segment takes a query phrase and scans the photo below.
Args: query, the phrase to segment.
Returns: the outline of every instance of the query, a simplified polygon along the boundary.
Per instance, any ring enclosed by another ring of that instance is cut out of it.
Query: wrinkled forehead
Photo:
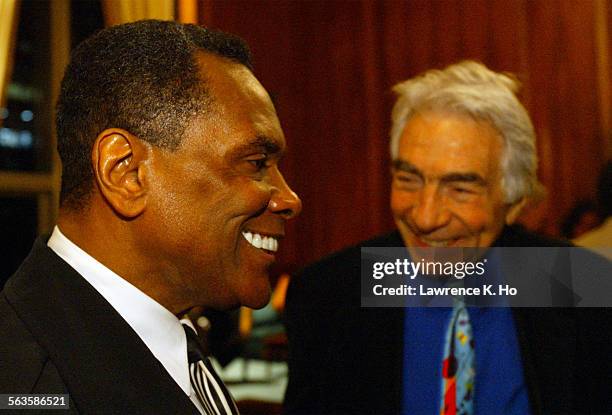
[[[471,170],[477,170],[481,173],[497,171],[499,169],[502,140],[496,130],[488,123],[476,120],[468,116],[450,112],[433,112],[429,111],[416,114],[406,123],[399,142],[398,160],[420,164],[441,170],[450,170],[458,172],[467,172]]]

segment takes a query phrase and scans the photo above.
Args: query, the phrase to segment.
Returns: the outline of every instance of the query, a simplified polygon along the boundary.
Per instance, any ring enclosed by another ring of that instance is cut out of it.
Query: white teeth
[[[260,234],[254,234],[253,237],[251,244],[257,248],[262,248],[263,243],[262,242],[262,238]]]
[[[448,245],[448,241],[436,241],[424,240],[427,244],[433,247],[445,247]]]
[[[242,232],[245,239],[253,246],[257,248],[275,252],[278,250],[278,241],[276,238],[269,236],[263,236],[257,233],[246,232]]]

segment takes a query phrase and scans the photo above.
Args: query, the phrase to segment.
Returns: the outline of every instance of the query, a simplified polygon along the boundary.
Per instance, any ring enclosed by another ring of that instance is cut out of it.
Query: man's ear
[[[505,220],[506,225],[510,225],[514,223],[517,219],[522,211],[522,209],[526,206],[527,202],[527,198],[524,197],[519,200],[511,205],[506,213]]]
[[[143,212],[146,206],[146,182],[144,178],[145,170],[144,162],[148,156],[147,146],[144,142],[125,130],[113,128],[105,130],[96,137],[91,156],[94,175],[100,192],[109,205],[120,215],[127,218],[135,218]]]

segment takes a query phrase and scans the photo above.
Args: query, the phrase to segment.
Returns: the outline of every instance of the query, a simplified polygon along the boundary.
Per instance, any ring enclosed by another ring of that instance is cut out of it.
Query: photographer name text
[[[414,286],[404,284],[398,287],[385,287],[382,285],[378,284],[373,286],[373,293],[377,296],[451,296],[455,297],[460,296],[466,297],[481,296],[516,296],[518,293],[518,289],[507,284],[494,285],[492,284],[486,284],[479,287],[428,287],[421,284]]]

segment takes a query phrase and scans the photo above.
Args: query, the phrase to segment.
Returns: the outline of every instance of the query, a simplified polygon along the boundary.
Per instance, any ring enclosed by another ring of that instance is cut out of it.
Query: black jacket
[[[46,239],[39,238],[28,257],[17,272],[9,280],[0,294],[0,393],[68,393],[70,397],[70,413],[93,414],[199,414],[197,409],[132,329],[97,291],[73,269],[46,246]]]
[[[360,247],[395,247],[404,245],[398,231],[340,252],[310,266],[292,280],[288,291],[286,309],[286,325],[290,344],[289,382],[285,398],[285,413],[291,414],[400,414],[402,375],[403,322],[405,310],[401,308],[360,308]],[[529,308],[514,308],[513,312],[531,408],[534,414],[581,413],[612,413],[612,361],[610,351],[612,320],[610,309]],[[494,246],[526,247],[569,246],[564,242],[546,239],[527,232],[518,227],[507,227]]]

